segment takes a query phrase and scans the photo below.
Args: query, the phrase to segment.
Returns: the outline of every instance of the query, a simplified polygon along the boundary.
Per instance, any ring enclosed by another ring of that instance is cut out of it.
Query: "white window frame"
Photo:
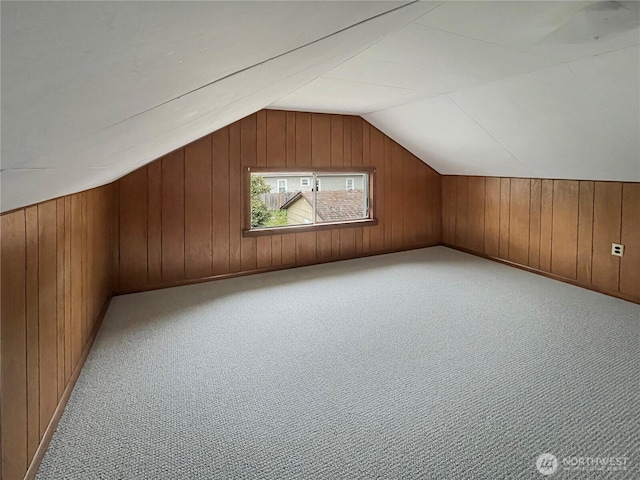
[[[374,216],[373,200],[371,194],[376,170],[374,168],[366,167],[349,171],[333,170],[326,168],[321,168],[313,171],[307,170],[298,171],[291,169],[281,171],[260,167],[246,167],[248,174],[248,181],[243,183],[243,195],[250,195],[251,175],[257,175],[276,180],[276,189],[288,188],[288,179],[296,182],[295,190],[298,183],[294,177],[309,180],[311,188],[312,218],[310,222],[302,224],[264,227],[251,227],[251,209],[250,202],[245,203],[249,208],[243,206],[245,227],[243,231],[243,236],[255,236],[273,234],[279,234],[276,232],[302,232],[332,228],[341,228],[357,224],[367,226],[377,224],[377,220]],[[365,217],[338,221],[318,220],[317,215],[317,192],[322,191],[322,180],[319,176],[353,178],[353,186],[355,190],[355,177],[363,175],[363,208]],[[299,196],[301,191],[296,192]]]
[[[355,190],[355,179],[353,178],[346,178],[345,183],[345,190],[349,191],[350,190]],[[349,187],[349,185],[351,182],[351,187]]]
[[[282,193],[287,192],[287,179],[278,179],[277,182],[277,193]],[[284,190],[281,191],[281,182],[283,182],[283,186]]]
[[[300,186],[303,187],[310,187],[311,185],[311,179],[308,177],[304,177],[300,178]]]

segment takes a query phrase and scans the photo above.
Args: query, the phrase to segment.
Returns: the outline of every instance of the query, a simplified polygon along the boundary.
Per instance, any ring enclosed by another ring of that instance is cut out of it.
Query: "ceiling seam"
[[[189,91],[167,100],[145,110],[130,116],[105,128],[110,128],[142,115],[150,111],[168,104],[172,102],[222,81],[244,72],[260,66],[294,52],[315,44],[353,28],[371,21],[393,12],[397,11],[420,1],[421,0],[414,0],[399,6],[373,16],[360,21],[317,39],[284,52],[231,73],[214,80]]]
[[[412,88],[395,86],[392,85],[380,84],[375,83],[349,79],[333,77],[324,74],[317,78],[324,78],[328,79],[337,80],[365,85],[379,86],[381,87],[392,88],[400,90],[404,90],[408,91],[421,93],[425,93],[425,91]]]
[[[588,93],[597,109],[601,112],[602,118],[605,118],[610,127],[617,133],[620,139],[625,145],[626,148],[628,148],[625,135],[619,130],[618,126],[609,116],[604,108],[600,104],[596,97],[591,90],[583,80],[577,73],[574,69],[571,63],[568,63],[567,66],[572,75],[574,76],[578,84]]]
[[[524,169],[527,174],[531,174],[534,172],[530,172],[530,168],[529,168],[522,163],[520,161],[517,157],[492,134],[477,120],[469,113],[454,100],[449,94],[444,95],[455,105],[470,119],[499,145]]]
[[[373,47],[392,34],[395,33],[405,27],[409,24],[414,22],[416,20],[412,20],[400,27],[384,35],[370,45],[363,48],[336,65],[317,77],[304,84],[297,89],[279,98],[267,106],[272,105],[307,86],[318,78],[322,77],[325,78],[332,78],[330,77],[323,77],[328,73],[338,68],[348,61]],[[398,8],[384,13],[372,18],[376,18],[391,12],[396,12]],[[399,8],[401,8],[416,3],[418,3],[422,0],[414,0],[414,1]],[[352,26],[358,25],[357,23]]]
[[[440,29],[432,26],[422,24],[414,21],[415,24],[423,28],[433,30],[452,35],[478,42],[502,48],[516,52],[547,60],[555,61],[554,59],[534,53],[533,53],[506,45],[476,38],[471,36],[465,35],[458,33]]]

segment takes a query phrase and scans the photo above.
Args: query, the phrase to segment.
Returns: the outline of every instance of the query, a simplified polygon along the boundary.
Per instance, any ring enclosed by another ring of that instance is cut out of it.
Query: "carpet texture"
[[[553,453],[559,464],[552,479],[640,478],[640,306],[442,247],[288,270],[114,298],[38,474],[38,479],[402,479],[542,479],[535,461],[542,453]],[[588,470],[588,458],[625,457],[625,470]]]

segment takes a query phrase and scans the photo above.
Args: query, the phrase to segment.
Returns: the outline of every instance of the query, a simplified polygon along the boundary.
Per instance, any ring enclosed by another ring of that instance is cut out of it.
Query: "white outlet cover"
[[[620,244],[612,243],[612,247],[611,252],[612,255],[622,257],[624,253],[624,245]]]

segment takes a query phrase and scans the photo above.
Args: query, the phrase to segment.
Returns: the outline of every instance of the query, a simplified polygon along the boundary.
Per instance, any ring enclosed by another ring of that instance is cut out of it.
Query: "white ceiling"
[[[264,107],[360,114],[442,173],[640,181],[640,51],[640,2],[389,2],[367,1],[345,2],[1,2],[2,92],[1,211],[7,210],[107,183],[166,153]]]
[[[466,2],[448,1],[441,4],[413,22],[272,105],[273,108],[359,114],[443,174],[453,174],[640,181],[640,2]]]
[[[170,151],[256,111],[299,88],[380,39],[426,13],[434,4],[401,2],[1,2],[2,34],[2,211],[105,184]]]

